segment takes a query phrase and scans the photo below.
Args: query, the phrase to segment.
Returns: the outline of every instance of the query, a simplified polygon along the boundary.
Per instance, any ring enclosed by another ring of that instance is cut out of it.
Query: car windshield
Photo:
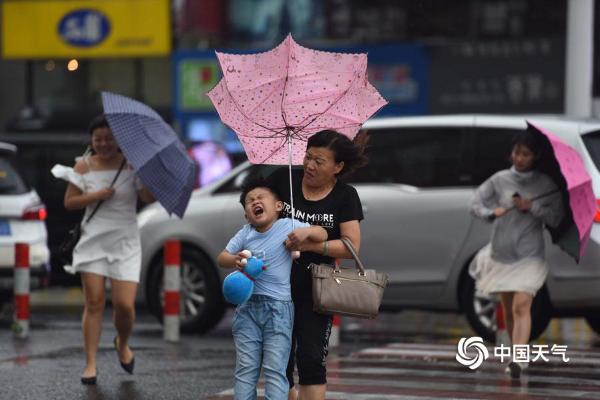
[[[590,133],[583,136],[583,140],[589,153],[595,164],[597,169],[600,171],[600,131],[595,131],[597,132]]]
[[[14,167],[6,156],[0,154],[0,194],[3,195],[10,194],[8,195],[13,195],[26,193],[28,189],[26,185],[19,175]]]

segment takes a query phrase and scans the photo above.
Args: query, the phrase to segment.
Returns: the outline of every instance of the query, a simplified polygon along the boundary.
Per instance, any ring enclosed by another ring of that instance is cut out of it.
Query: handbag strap
[[[110,185],[109,188],[112,188],[116,182],[122,170],[126,163],[126,159],[124,157],[123,160],[119,168]],[[88,223],[98,210],[101,205],[104,201],[105,200],[100,200],[95,207],[84,223]]]
[[[364,275],[366,274],[364,265],[362,263],[358,255],[351,242],[347,237],[343,236],[340,239],[346,247],[350,252],[355,262],[356,269],[359,270],[359,274]],[[339,266],[336,265],[335,269],[339,271]]]

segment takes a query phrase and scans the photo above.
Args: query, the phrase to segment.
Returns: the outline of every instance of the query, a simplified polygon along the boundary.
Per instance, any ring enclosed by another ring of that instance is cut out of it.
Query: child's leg
[[[270,315],[265,322],[264,333],[263,360],[263,365],[265,377],[265,400],[279,400],[288,398],[289,384],[286,374],[286,370],[290,353],[294,310],[292,301],[280,301],[274,300],[267,305],[270,309]]]
[[[232,331],[236,348],[236,361],[234,391],[234,400],[255,400],[257,396],[256,388],[260,373],[260,369],[262,358],[263,338],[262,331],[255,316],[255,305],[251,300],[237,308],[232,323]]]

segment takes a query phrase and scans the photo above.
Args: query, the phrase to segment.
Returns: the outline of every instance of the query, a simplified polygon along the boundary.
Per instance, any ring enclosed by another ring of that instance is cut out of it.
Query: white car
[[[370,135],[370,163],[346,179],[359,191],[365,217],[361,225],[362,238],[361,257],[366,265],[388,275],[389,283],[384,295],[382,309],[395,311],[410,308],[464,313],[477,334],[489,339],[494,335],[494,306],[489,299],[476,296],[473,281],[466,270],[476,252],[490,241],[490,225],[470,216],[468,205],[476,187],[495,172],[508,167],[512,139],[516,133],[526,128],[525,116],[453,115],[375,119],[363,125]],[[221,318],[225,306],[220,291],[221,278],[228,272],[217,267],[216,258],[229,239],[244,223],[243,213],[238,201],[240,186],[249,175],[267,175],[274,167],[246,163],[239,166],[223,179],[194,193],[184,219],[169,218],[159,205],[151,205],[139,214],[143,254],[141,294],[155,314],[160,315],[162,278],[161,245],[168,238],[179,238],[183,244],[183,269],[184,327],[190,330],[203,331],[210,328]],[[552,316],[585,316],[593,329],[600,332],[600,210],[585,255],[578,265],[548,240],[547,249],[550,272],[547,282],[534,301],[532,338],[538,335],[546,328]],[[579,152],[592,178],[596,198],[600,198],[600,121],[535,116],[531,121],[553,132]]]
[[[11,299],[13,292],[13,270],[15,263],[15,243],[29,243],[29,262],[31,274],[31,284],[32,288],[39,286],[49,271],[49,250],[47,244],[47,233],[45,224],[46,210],[37,193],[23,181],[13,162],[17,149],[14,145],[0,142],[0,304]]]

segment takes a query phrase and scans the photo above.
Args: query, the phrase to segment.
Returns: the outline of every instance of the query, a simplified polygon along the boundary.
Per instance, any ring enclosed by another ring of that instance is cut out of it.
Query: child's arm
[[[219,266],[223,268],[236,268],[241,271],[244,267],[244,263],[243,265],[241,260],[246,258],[242,252],[235,254],[230,254],[227,250],[223,250],[219,255],[217,259]]]
[[[217,257],[217,261],[220,267],[225,268],[236,268],[240,270],[244,269],[244,265],[241,260],[250,257],[244,252],[245,242],[248,233],[247,225],[241,229],[231,238],[226,247]]]

